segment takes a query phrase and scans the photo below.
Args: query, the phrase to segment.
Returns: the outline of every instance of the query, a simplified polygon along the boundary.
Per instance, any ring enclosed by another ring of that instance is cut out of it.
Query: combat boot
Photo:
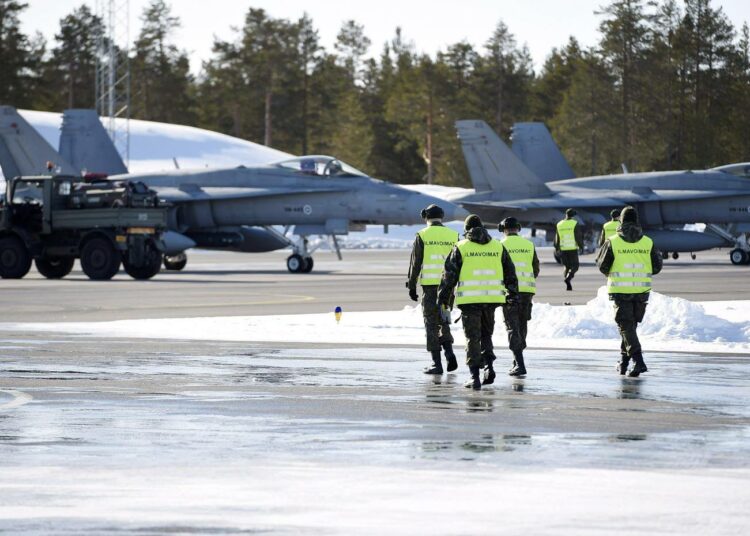
[[[474,390],[481,390],[480,368],[476,366],[470,366],[471,380],[468,381],[463,385],[467,388],[471,388]]]
[[[632,358],[635,364],[633,368],[628,375],[630,377],[639,377],[640,374],[648,371],[647,367],[643,359],[642,353],[641,355],[640,353],[633,356]]]
[[[627,372],[627,370],[630,358],[625,354],[621,354],[621,356],[620,360],[617,365],[617,371],[618,369],[620,375],[625,375]]]
[[[515,366],[509,371],[508,375],[518,377],[525,376],[527,373],[525,366],[524,359],[522,352],[519,351],[514,353],[515,359]]]
[[[489,385],[494,383],[496,376],[494,369],[492,360],[490,360],[485,367],[484,372],[484,377],[482,383],[484,385]]]
[[[452,348],[452,344],[450,342],[446,342],[442,344],[442,345],[447,363],[447,371],[451,372],[455,371],[458,367],[457,360]]]
[[[440,350],[435,350],[437,351],[432,351],[432,355],[433,365],[428,367],[425,367],[424,372],[426,374],[438,375],[443,374],[443,370],[441,362],[441,357]]]

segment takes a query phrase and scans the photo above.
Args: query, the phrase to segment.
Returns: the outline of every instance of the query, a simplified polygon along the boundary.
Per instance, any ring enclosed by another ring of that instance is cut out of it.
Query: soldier
[[[605,241],[611,238],[616,235],[617,229],[620,223],[619,219],[620,213],[620,209],[614,209],[610,212],[611,220],[605,223],[602,227],[599,239],[598,246],[599,248],[603,245]]]
[[[530,241],[518,235],[521,229],[521,225],[515,217],[507,217],[499,224],[498,228],[505,236],[502,242],[514,265],[518,282],[519,297],[517,308],[507,304],[503,305],[503,310],[506,328],[508,335],[510,348],[514,355],[513,365],[507,374],[511,376],[522,376],[526,375],[523,351],[526,347],[527,325],[531,319],[532,303],[536,288],[536,279],[539,275],[540,265],[534,244]],[[492,383],[485,374],[485,383]]]
[[[621,358],[617,366],[619,373],[625,376],[630,358],[634,361],[634,365],[628,376],[637,377],[648,370],[643,358],[641,346],[637,334],[637,326],[644,318],[651,287],[651,276],[660,272],[662,268],[662,258],[660,252],[654,247],[651,239],[644,235],[639,224],[636,210],[629,206],[623,209],[620,216],[621,223],[615,236],[605,242],[597,256],[597,265],[602,273],[608,276],[607,284],[610,298],[614,303],[615,318],[621,337]]]
[[[422,285],[422,309],[426,334],[426,346],[432,357],[432,365],[425,367],[425,374],[443,374],[441,359],[441,345],[444,351],[447,363],[447,372],[457,370],[457,360],[452,348],[453,340],[450,330],[450,320],[442,321],[437,301],[437,292],[446,258],[458,240],[458,233],[442,225],[443,209],[433,204],[422,210],[421,216],[428,225],[418,232],[413,245],[407,283],[410,298],[414,301],[418,301],[417,284]]]
[[[572,286],[571,282],[575,274],[579,268],[579,263],[578,252],[583,250],[583,241],[582,232],[575,217],[577,213],[574,209],[570,208],[566,210],[564,219],[557,223],[557,230],[554,241],[554,246],[556,253],[560,256],[564,269],[564,280],[567,291],[572,291]]]
[[[491,238],[478,215],[471,215],[464,220],[465,238],[456,244],[445,263],[442,280],[438,292],[438,302],[441,308],[441,316],[449,317],[450,302],[454,288],[458,286],[454,301],[460,310],[466,341],[466,358],[472,378],[464,385],[475,390],[481,390],[480,369],[485,366],[494,378],[493,362],[495,358],[492,341],[495,310],[498,306],[506,303],[513,304],[518,302],[518,284],[513,263],[501,242]]]

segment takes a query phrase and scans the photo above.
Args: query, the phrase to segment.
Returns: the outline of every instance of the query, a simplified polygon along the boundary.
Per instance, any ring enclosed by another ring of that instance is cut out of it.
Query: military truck
[[[162,236],[167,224],[167,207],[161,206],[155,192],[141,183],[132,181],[109,181],[99,177],[88,178],[60,175],[52,176],[17,177],[7,182],[5,196],[0,202],[0,277],[7,279],[22,279],[30,270],[32,259],[41,274],[50,279],[64,278],[72,270],[75,259],[79,259],[83,271],[91,280],[109,280],[119,271],[121,264],[129,275],[136,279],[149,279],[159,272],[164,249]]]

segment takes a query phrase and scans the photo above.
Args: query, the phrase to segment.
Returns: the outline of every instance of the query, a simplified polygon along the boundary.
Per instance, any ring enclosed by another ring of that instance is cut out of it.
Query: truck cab
[[[156,194],[141,183],[129,181],[87,180],[80,177],[60,175],[52,176],[17,177],[7,182],[5,196],[0,208],[0,278],[22,278],[27,274],[33,260],[41,274],[48,278],[65,277],[71,271],[76,258],[80,259],[83,270],[90,279],[112,279],[122,264],[129,275],[137,279],[147,279],[158,273],[164,248],[161,238],[167,224],[167,208],[160,203]]]

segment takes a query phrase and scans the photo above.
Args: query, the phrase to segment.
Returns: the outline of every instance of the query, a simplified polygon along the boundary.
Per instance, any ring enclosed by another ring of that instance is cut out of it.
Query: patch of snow
[[[553,534],[557,536],[614,533],[641,536],[657,534],[703,535],[744,534],[750,521],[747,505],[750,500],[749,472],[745,469],[724,470],[656,471],[605,469],[501,470],[465,462],[437,468],[415,463],[408,467],[355,464],[344,460],[334,463],[251,459],[241,462],[212,463],[210,459],[187,466],[142,466],[140,461],[125,468],[102,467],[106,459],[96,465],[67,467],[58,465],[3,468],[0,481],[4,494],[0,509],[0,528],[14,533],[54,526],[59,533],[99,532],[154,533],[170,532],[193,533],[275,532],[279,533],[396,535],[429,534]],[[477,498],[491,500],[490,514],[477,504]]]
[[[340,323],[335,322],[333,312],[313,314],[128,320],[104,322],[46,323],[0,323],[0,330],[54,332],[109,337],[274,342],[323,342],[340,344],[383,343],[406,345],[421,344],[424,339],[423,323],[420,306],[408,306],[399,311],[346,312],[346,303],[341,303],[344,313]],[[702,304],[652,292],[645,319],[638,332],[646,350],[737,352],[750,352],[750,320],[735,321],[707,312]],[[535,304],[527,342],[531,348],[587,348],[618,349],[620,340],[614,321],[613,306],[607,295],[606,287],[601,287],[594,299],[582,306],[558,306],[542,303]],[[506,332],[502,320],[502,313],[498,311],[494,342],[500,347],[505,345]],[[743,318],[750,317],[750,301],[730,302]],[[465,342],[461,329],[454,329],[457,345]],[[460,311],[454,310],[454,320]]]

